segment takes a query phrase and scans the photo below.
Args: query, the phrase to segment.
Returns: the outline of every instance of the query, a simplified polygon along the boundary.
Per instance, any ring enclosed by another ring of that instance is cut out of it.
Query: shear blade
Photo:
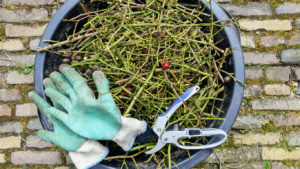
[[[166,144],[167,143],[164,143],[159,139],[155,147],[150,150],[144,153],[148,154],[152,154],[158,151],[163,148]]]

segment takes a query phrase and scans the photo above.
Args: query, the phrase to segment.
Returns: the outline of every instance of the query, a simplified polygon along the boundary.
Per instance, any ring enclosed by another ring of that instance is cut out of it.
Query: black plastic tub
[[[49,45],[42,40],[63,40],[66,38],[66,34],[70,34],[73,30],[74,26],[71,22],[63,22],[62,19],[71,18],[83,12],[78,0],[69,0],[58,10],[48,25],[40,42],[39,47],[41,48]],[[240,83],[232,80],[231,82],[225,85],[225,91],[218,97],[222,97],[225,100],[217,105],[225,112],[218,115],[226,120],[223,121],[211,121],[207,127],[219,128],[229,132],[238,114],[243,95],[244,88]],[[244,66],[243,55],[241,47],[239,30],[235,25],[231,25],[224,28],[220,35],[224,40],[218,47],[225,48],[229,47],[233,52],[228,58],[224,67],[227,72],[234,73],[235,78],[244,83]],[[34,80],[35,90],[42,98],[46,99],[43,86],[43,79],[47,77],[53,70],[58,70],[58,66],[62,63],[60,56],[46,52],[38,53],[35,62]],[[190,151],[191,155],[190,159],[185,152],[179,149],[172,155],[172,159],[178,165],[171,168],[179,168],[188,169],[193,167],[198,164],[206,158],[212,153],[211,149],[195,151]],[[205,13],[211,13],[212,7],[215,20],[223,20],[230,19],[231,15],[225,10],[213,1],[211,2],[211,6],[204,0],[200,0],[201,4],[205,7]],[[103,162],[93,167],[93,169],[108,169],[119,168],[120,164],[116,162]],[[43,113],[39,111],[39,118],[44,129],[53,130],[50,124]],[[142,163],[142,159],[136,162],[138,163],[140,168],[148,168],[146,169],[156,168],[155,163],[146,165]],[[93,4],[88,7],[92,8],[105,8],[106,4]],[[182,0],[179,2],[183,2],[193,4],[197,4],[198,0]],[[219,136],[215,136],[208,140],[210,143],[220,140]]]

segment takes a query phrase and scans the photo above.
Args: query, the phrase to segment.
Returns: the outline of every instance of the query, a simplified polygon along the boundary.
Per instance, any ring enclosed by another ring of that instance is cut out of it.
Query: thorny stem
[[[127,109],[123,114],[125,116],[128,114],[135,103],[135,102],[140,95],[147,84],[151,79],[152,78],[154,73],[157,66],[157,63],[155,64],[154,65],[151,72],[145,82],[143,86],[142,86],[134,97],[132,101],[129,105]]]

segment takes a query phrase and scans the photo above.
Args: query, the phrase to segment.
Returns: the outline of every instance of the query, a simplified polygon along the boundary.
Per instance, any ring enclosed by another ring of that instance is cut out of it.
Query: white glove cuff
[[[142,120],[138,120],[134,118],[130,118],[124,117],[122,115],[121,120],[122,124],[122,128],[121,128],[113,139],[113,141],[117,143],[120,147],[122,147],[124,151],[129,151],[132,147],[134,143],[136,136],[138,136],[140,134],[145,132],[147,128],[147,124],[146,121]]]
[[[109,149],[100,144],[98,141],[92,140],[86,140],[82,145],[76,152],[69,152],[69,155],[75,165],[78,169],[87,169],[99,163],[100,162],[108,155]]]

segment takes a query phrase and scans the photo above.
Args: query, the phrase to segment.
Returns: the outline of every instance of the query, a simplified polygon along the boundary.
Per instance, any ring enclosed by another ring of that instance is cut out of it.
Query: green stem
[[[154,65],[151,72],[150,73],[145,82],[143,86],[142,86],[134,97],[127,109],[123,114],[123,116],[125,116],[129,113],[136,101],[136,100],[140,95],[147,84],[151,79],[152,78],[156,68],[157,67],[155,63]]]

